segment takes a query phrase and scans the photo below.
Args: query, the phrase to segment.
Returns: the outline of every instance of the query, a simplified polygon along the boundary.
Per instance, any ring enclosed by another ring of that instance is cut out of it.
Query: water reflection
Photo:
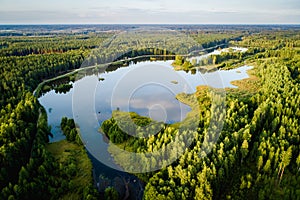
[[[169,90],[159,85],[147,85],[135,91],[130,100],[129,105],[129,110],[136,112],[143,116],[150,116],[153,120],[160,121],[168,123],[172,123],[180,121],[185,117],[187,112],[191,110],[189,107],[179,102],[174,99],[174,94]],[[157,91],[154,94],[153,91]]]
[[[82,133],[88,141],[94,141],[99,145],[102,136],[98,132],[98,128],[103,121],[110,118],[112,110],[119,108],[124,111],[132,111],[144,116],[150,116],[154,119],[161,121],[162,120],[168,123],[173,123],[182,120],[190,108],[182,104],[176,100],[175,95],[181,92],[191,93],[195,92],[197,85],[208,85],[217,88],[222,88],[227,87],[236,88],[231,83],[231,81],[244,79],[248,77],[246,71],[252,67],[244,66],[236,69],[224,71],[206,72],[198,69],[196,74],[190,72],[178,71],[174,71],[171,65],[172,61],[158,61],[154,62],[146,61],[147,62],[132,63],[127,67],[118,68],[114,71],[103,71],[103,73],[88,75],[73,83],[73,88],[65,94],[59,94],[52,90],[48,92],[39,98],[40,103],[44,106],[47,112],[49,124],[52,126],[52,132],[54,137],[49,140],[53,142],[64,138],[59,128],[60,121],[63,116],[74,117],[76,122],[80,125]],[[83,119],[82,123],[86,122],[92,126],[85,130],[78,120],[78,114],[89,113],[93,118],[97,120],[97,123],[90,124],[89,119]],[[72,104],[72,96],[75,88],[80,94],[77,98],[76,109],[79,113],[73,115]],[[84,105],[88,101],[94,104],[93,109],[88,110]],[[93,100],[87,99],[91,96]],[[98,137],[100,141],[94,140]],[[99,77],[103,78],[100,82]]]
[[[122,111],[131,111],[136,112],[141,115],[150,117],[151,112],[153,117],[159,121],[163,120],[163,122],[170,123],[178,122],[184,119],[186,115],[186,113],[190,111],[190,108],[176,100],[175,96],[179,93],[183,92],[192,94],[193,90],[187,81],[166,64],[162,62],[160,63],[150,63],[146,62],[144,63],[138,64],[130,70],[126,71],[120,76],[115,84],[111,88],[112,92],[111,101],[111,109],[115,111],[116,107]],[[101,92],[101,88],[111,86],[99,83]],[[171,82],[175,80],[177,84]]]

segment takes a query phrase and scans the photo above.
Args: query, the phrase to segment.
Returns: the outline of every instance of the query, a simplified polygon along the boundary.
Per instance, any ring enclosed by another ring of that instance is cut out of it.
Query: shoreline
[[[33,92],[33,95],[39,98],[42,87],[44,84],[49,82],[59,80],[59,79],[67,77],[81,71],[95,68],[99,67],[100,68],[105,68],[105,69],[110,65],[116,64],[120,64],[122,62],[130,62],[139,59],[145,58],[149,58],[149,61],[152,61],[151,58],[156,57],[162,58],[173,57],[175,58],[176,55],[144,55],[140,56],[137,56],[132,58],[128,58],[111,62],[86,67],[82,67],[69,71],[65,71],[67,72],[52,78],[46,79],[44,80],[40,83],[38,85]],[[227,43],[224,43],[210,47],[199,50],[197,52],[203,52],[208,51],[212,49],[215,49],[219,47],[229,45],[228,41]],[[197,51],[193,51],[188,54],[178,55],[186,57],[192,55],[192,53],[193,53]]]

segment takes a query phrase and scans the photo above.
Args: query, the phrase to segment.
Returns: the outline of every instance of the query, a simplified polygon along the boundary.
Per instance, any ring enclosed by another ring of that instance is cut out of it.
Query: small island
[[[191,71],[194,74],[196,69],[201,69],[210,71],[216,69],[230,69],[235,68],[241,66],[241,63],[248,60],[248,55],[247,48],[243,48],[233,47],[235,48],[230,48],[220,49],[220,48],[214,52],[210,53],[205,57],[199,57],[197,60],[197,56],[195,57],[184,56],[180,55],[176,55],[175,58],[174,62],[172,64],[175,70],[182,70],[187,72]],[[201,56],[201,54],[198,55]]]

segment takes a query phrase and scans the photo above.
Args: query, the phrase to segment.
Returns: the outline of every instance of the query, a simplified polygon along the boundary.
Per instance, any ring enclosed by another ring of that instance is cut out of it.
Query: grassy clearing
[[[239,88],[226,88],[226,92],[228,92],[232,94],[239,95],[240,97],[251,96],[259,91],[260,80],[259,79],[256,75],[255,77],[255,70],[253,69],[249,70],[248,69],[247,73],[249,76],[250,77],[242,80],[240,80],[232,81],[231,84],[232,84],[238,87]]]
[[[58,142],[48,144],[46,148],[55,158],[59,164],[60,168],[63,172],[67,171],[69,167],[73,164],[75,164],[76,174],[70,177],[69,185],[70,183],[72,189],[66,194],[61,199],[81,199],[83,189],[87,186],[93,184],[92,171],[92,164],[83,146],[78,145],[67,141],[63,140]]]

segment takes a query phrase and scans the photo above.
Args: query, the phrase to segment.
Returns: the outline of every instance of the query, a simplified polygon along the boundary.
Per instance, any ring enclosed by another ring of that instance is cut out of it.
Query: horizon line
[[[7,25],[300,25],[300,23],[0,23],[0,26]]]

